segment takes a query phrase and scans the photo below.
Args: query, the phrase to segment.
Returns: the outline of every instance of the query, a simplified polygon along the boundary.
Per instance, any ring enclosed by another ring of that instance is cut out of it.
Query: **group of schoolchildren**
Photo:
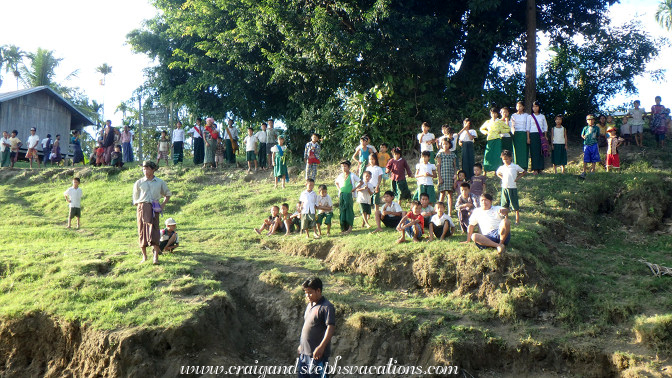
[[[33,168],[33,163],[37,161],[38,169],[43,161],[45,168],[48,163],[57,164],[62,160],[62,156],[60,152],[60,135],[56,135],[55,141],[51,139],[51,134],[47,134],[47,137],[40,141],[39,137],[36,133],[36,127],[30,128],[30,134],[27,139],[27,149],[25,157],[29,162],[31,168]],[[8,167],[13,168],[15,164],[18,160],[20,148],[23,146],[23,142],[19,139],[17,130],[13,130],[10,135],[7,131],[3,131],[0,141],[0,167]],[[38,154],[38,146],[42,145],[43,157],[41,162]]]

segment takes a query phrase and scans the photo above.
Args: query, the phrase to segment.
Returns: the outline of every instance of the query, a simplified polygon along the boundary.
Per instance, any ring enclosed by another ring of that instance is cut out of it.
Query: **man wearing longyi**
[[[146,261],[147,257],[146,252],[146,247],[151,246],[153,250],[153,263],[158,265],[158,260],[160,237],[159,217],[170,198],[171,194],[164,181],[154,176],[157,166],[154,162],[148,161],[144,161],[142,166],[144,177],[136,181],[133,188],[133,203],[137,209],[138,240],[142,253],[142,258],[141,263]],[[159,197],[163,197],[163,202],[159,202]]]

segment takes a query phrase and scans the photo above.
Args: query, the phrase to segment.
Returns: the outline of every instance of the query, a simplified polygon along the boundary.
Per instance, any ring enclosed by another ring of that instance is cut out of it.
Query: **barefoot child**
[[[327,235],[330,235],[330,231],[333,215],[333,203],[331,197],[327,193],[328,190],[326,185],[322,184],[318,188],[319,193],[316,207],[318,211],[317,222],[317,226],[318,232],[321,237],[322,234],[321,227],[323,220],[327,228]]]
[[[176,230],[177,222],[172,218],[168,218],[165,222],[165,228],[160,231],[160,239],[159,248],[161,252],[173,252],[173,250],[179,246],[179,241],[178,234]]]
[[[405,236],[407,235],[415,242],[419,242],[421,237],[422,237],[424,225],[424,219],[421,213],[421,205],[419,201],[416,200],[412,201],[411,209],[400,221],[396,230],[400,232],[400,237],[395,243],[401,243],[405,242]]]
[[[256,172],[258,169],[258,163],[256,157],[258,149],[258,139],[256,135],[254,135],[254,129],[250,126],[247,131],[248,131],[248,135],[244,138],[244,142],[246,147],[246,159],[248,167],[247,172],[248,174],[252,172],[252,162],[254,162],[254,171]]]
[[[371,206],[372,196],[375,190],[375,186],[371,182],[371,171],[364,171],[362,179],[356,189],[357,195],[357,201],[360,206],[362,217],[362,227],[370,228],[369,220],[371,213]]]
[[[298,228],[300,232],[301,222],[302,202],[300,201],[296,204],[295,212],[290,215],[289,218],[289,227],[287,233],[294,232],[295,228]]]
[[[67,228],[71,228],[71,221],[73,217],[77,217],[77,229],[81,228],[80,227],[81,207],[81,199],[83,194],[81,188],[79,188],[80,180],[78,177],[74,177],[72,181],[72,187],[68,188],[64,193],[65,199],[69,204],[69,212],[67,224]]]
[[[551,136],[552,160],[554,172],[557,174],[557,167],[561,166],[561,173],[564,173],[565,166],[567,163],[567,144],[568,140],[566,130],[562,125],[563,119],[563,115],[557,115],[555,118],[555,126],[552,130]]]
[[[595,124],[595,117],[591,114],[586,117],[588,125],[583,128],[581,136],[584,140],[584,144],[583,148],[584,154],[583,163],[583,171],[580,177],[585,178],[588,163],[591,163],[591,173],[595,172],[596,163],[600,162],[600,157],[597,142],[597,138],[599,134],[599,128]]]
[[[33,167],[33,161],[36,160],[39,168],[40,166],[40,160],[37,153],[37,147],[40,141],[39,137],[36,133],[36,128],[31,126],[30,131],[30,135],[27,139],[27,144],[28,148],[26,153],[26,157],[29,161],[31,170]]]
[[[15,163],[17,162],[19,153],[19,150],[22,144],[21,140],[17,137],[19,131],[15,130],[14,129],[11,133],[11,137],[9,138],[10,146],[10,168],[13,168]]]
[[[611,168],[616,168],[620,173],[620,158],[618,152],[618,147],[624,142],[624,138],[617,137],[617,131],[615,127],[611,127],[606,131],[609,135],[607,142],[608,149],[607,147],[606,171],[609,172]]]
[[[280,213],[281,221],[280,225],[273,230],[273,233],[279,232],[280,233],[284,232],[285,237],[286,236],[290,235],[291,222],[289,210],[289,206],[286,202],[281,205],[281,211]]]
[[[452,212],[454,178],[456,170],[456,155],[451,151],[452,145],[452,138],[447,137],[442,139],[441,140],[441,150],[437,153],[436,158],[438,177],[438,190],[440,194],[439,201],[445,201],[448,197],[448,213]]]
[[[402,156],[402,150],[398,147],[393,148],[393,159],[389,160],[386,166],[386,172],[390,175],[391,181],[391,188],[396,200],[405,199],[411,199],[411,194],[407,184],[406,175],[411,176],[412,174],[411,170],[406,160]]]
[[[301,221],[301,234],[305,231],[307,239],[310,239],[310,229],[312,229],[315,239],[321,238],[320,237],[317,232],[316,219],[316,208],[318,196],[313,189],[314,187],[314,180],[310,178],[306,180],[306,190],[301,193],[300,200],[302,202]]]
[[[394,202],[394,192],[390,191],[386,191],[383,197],[384,204],[382,206],[380,211],[376,211],[375,215],[377,228],[372,232],[374,233],[382,231],[381,222],[388,228],[396,228],[402,218],[403,212],[401,207],[398,203]]]
[[[442,201],[436,203],[436,214],[432,216],[431,220],[429,223],[429,241],[433,241],[435,237],[441,240],[445,240],[446,237],[451,236],[455,229],[455,225],[449,215],[445,213],[446,205]]]
[[[517,225],[519,222],[519,205],[517,187],[516,181],[521,177],[525,175],[526,171],[516,164],[512,163],[513,155],[510,151],[506,150],[501,153],[501,157],[503,164],[497,171],[497,176],[502,179],[501,190],[501,207],[515,211],[516,223]]]
[[[374,192],[372,196],[372,204],[374,207],[374,213],[379,210],[379,206],[382,202],[381,194],[380,189],[382,185],[383,179],[384,171],[378,164],[378,159],[376,154],[370,154],[368,160],[368,165],[365,170],[371,173],[371,183],[374,187]]]
[[[274,205],[270,210],[270,216],[264,220],[260,228],[254,228],[255,232],[260,235],[265,230],[269,230],[267,235],[271,235],[273,230],[277,228],[280,223],[281,225],[282,221],[279,213],[280,211],[279,207]]]
[[[430,204],[436,203],[436,197],[432,179],[437,177],[436,166],[430,162],[431,153],[425,150],[422,154],[422,161],[416,165],[415,177],[417,181],[418,188],[414,197],[415,200],[420,200],[420,195],[425,192],[428,196]]]
[[[278,182],[280,179],[283,190],[285,187],[285,183],[288,179],[288,174],[286,162],[286,151],[287,147],[283,144],[285,140],[283,136],[279,136],[277,140],[278,140],[278,144],[273,146],[271,149],[272,155],[272,162],[275,180],[275,188],[277,188]]]
[[[351,232],[354,221],[353,200],[353,194],[360,181],[359,177],[350,171],[351,162],[346,160],[340,163],[342,172],[335,180],[335,185],[337,186],[339,194],[339,221],[342,233],[347,234]]]

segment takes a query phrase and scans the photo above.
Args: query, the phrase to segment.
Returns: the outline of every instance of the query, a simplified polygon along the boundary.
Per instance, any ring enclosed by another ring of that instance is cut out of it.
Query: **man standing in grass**
[[[160,239],[160,235],[159,216],[163,211],[170,198],[171,194],[164,181],[154,176],[157,166],[154,162],[149,161],[145,161],[142,165],[144,177],[136,181],[133,188],[133,203],[136,207],[139,243],[142,253],[142,258],[141,263],[145,262],[147,258],[146,251],[147,246],[151,246],[153,250],[153,263],[158,265],[158,259]],[[163,197],[163,202],[159,203],[159,197]]]
[[[68,188],[64,193],[65,199],[69,204],[69,214],[67,224],[67,229],[71,228],[71,221],[73,217],[77,217],[77,229],[81,228],[80,227],[81,207],[81,199],[83,194],[81,188],[79,188],[80,180],[78,177],[74,177],[72,183],[72,187]]]
[[[300,343],[298,349],[299,356],[297,370],[299,378],[327,378],[328,376],[325,371],[326,364],[331,353],[330,342],[335,330],[335,307],[322,295],[323,285],[320,279],[315,277],[307,280],[302,284],[308,303],[304,315],[304,322],[300,338]]]

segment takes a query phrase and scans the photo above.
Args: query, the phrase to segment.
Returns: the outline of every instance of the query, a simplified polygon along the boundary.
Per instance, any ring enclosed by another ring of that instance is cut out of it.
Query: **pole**
[[[525,108],[528,113],[532,114],[532,104],[536,97],[536,14],[536,0],[527,0],[527,41],[526,62],[525,85]]]
[[[140,162],[144,161],[143,159],[142,138],[142,110],[141,93],[139,93],[138,96],[138,147],[139,145],[138,152],[139,160]]]

